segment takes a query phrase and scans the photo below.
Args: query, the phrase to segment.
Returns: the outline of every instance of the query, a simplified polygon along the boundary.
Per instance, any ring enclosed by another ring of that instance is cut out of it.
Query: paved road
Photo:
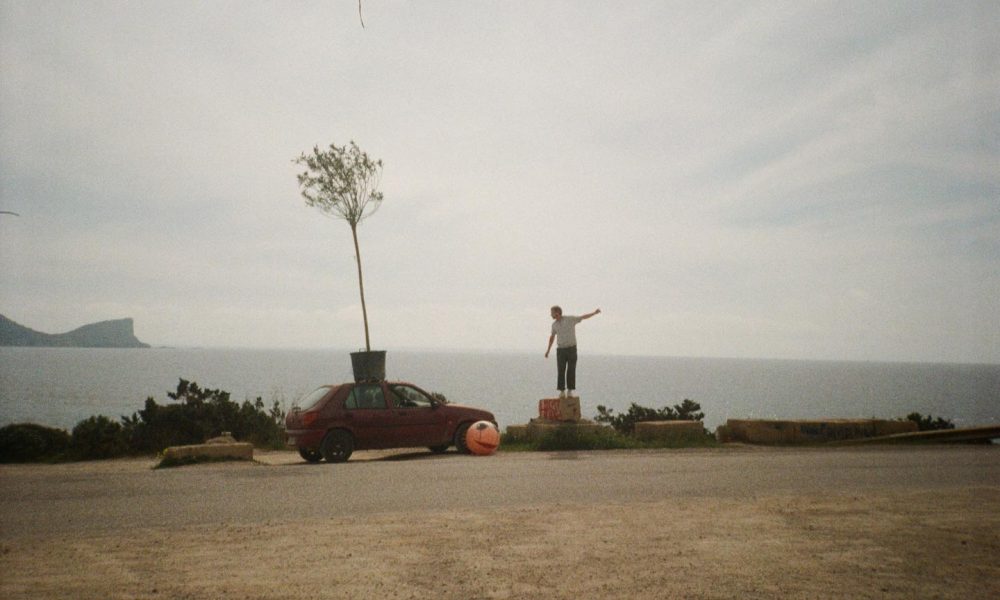
[[[422,511],[569,504],[613,504],[697,497],[736,499],[789,494],[849,494],[880,490],[917,490],[1000,485],[1000,446],[913,447],[909,448],[779,449],[754,448],[624,452],[503,453],[485,458],[450,455],[404,454],[380,460],[354,460],[342,465],[308,465],[286,453],[264,457],[271,464],[225,463],[152,471],[148,461],[116,461],[70,465],[0,466],[0,537],[128,530],[139,527],[177,527],[206,524],[271,523],[392,512],[412,512],[417,519]]]

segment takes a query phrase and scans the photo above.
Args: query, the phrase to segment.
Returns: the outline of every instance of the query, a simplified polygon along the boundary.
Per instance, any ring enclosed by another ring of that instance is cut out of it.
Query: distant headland
[[[69,332],[58,334],[50,334],[39,332],[19,324],[0,314],[0,346],[66,347],[101,348],[149,348],[150,346],[138,340],[134,334],[133,318],[111,320],[85,325]]]

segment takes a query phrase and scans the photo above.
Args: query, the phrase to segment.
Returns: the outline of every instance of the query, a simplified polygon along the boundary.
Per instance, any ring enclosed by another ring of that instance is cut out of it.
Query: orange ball
[[[494,453],[499,446],[500,440],[500,433],[496,425],[488,421],[478,421],[469,427],[466,433],[466,443],[471,453],[478,455],[489,455]]]

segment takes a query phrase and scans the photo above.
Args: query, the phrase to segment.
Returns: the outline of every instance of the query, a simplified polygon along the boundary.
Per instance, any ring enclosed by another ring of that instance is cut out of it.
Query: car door
[[[344,422],[353,433],[355,440],[355,447],[359,449],[392,447],[393,414],[386,403],[384,393],[381,385],[377,383],[361,383],[354,386],[344,401]]]
[[[408,384],[387,384],[387,396],[394,413],[395,426],[398,431],[397,436],[401,446],[413,447],[434,446],[448,443],[447,433],[444,415],[435,407],[435,403],[430,396],[418,388]]]

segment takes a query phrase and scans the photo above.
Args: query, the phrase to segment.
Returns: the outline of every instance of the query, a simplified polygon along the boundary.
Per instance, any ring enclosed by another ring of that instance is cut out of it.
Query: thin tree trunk
[[[366,305],[365,301],[361,261],[360,253],[357,235],[357,228],[355,224],[351,226],[356,256],[356,260],[358,271],[359,284],[364,323],[366,348],[366,351],[371,351]]]

